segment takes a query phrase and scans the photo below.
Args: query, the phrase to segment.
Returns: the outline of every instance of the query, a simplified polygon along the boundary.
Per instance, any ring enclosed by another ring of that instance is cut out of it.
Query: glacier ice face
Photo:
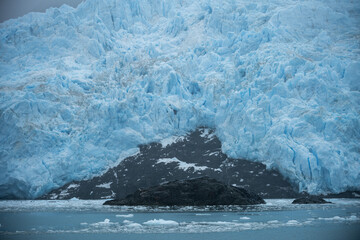
[[[360,187],[360,92],[360,62],[359,39],[360,7],[356,2],[320,1],[261,1],[239,0],[234,1],[142,0],[87,0],[75,9],[65,6],[50,9],[45,13],[32,13],[20,18],[0,24],[0,198],[34,198],[69,181],[90,178],[135,152],[138,145],[182,134],[199,126],[213,127],[222,142],[222,150],[230,156],[264,162],[267,166],[279,169],[286,177],[299,184],[300,189],[314,193],[337,192]]]

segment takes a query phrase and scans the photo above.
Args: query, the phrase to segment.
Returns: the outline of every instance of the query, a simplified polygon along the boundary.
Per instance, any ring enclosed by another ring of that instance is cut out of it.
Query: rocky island
[[[296,199],[291,203],[294,204],[321,204],[332,203],[328,201],[327,201],[322,198],[318,196],[315,196],[310,195],[302,197]]]
[[[193,206],[216,205],[247,205],[262,204],[266,202],[261,197],[256,194],[251,193],[242,188],[227,185],[209,177],[202,177],[186,180],[176,180],[157,186],[151,187],[147,189],[142,189],[138,190],[134,193],[129,195],[122,199],[118,199],[107,201],[103,205],[127,205],[132,206],[136,205],[159,206],[171,206],[175,205],[180,206]]]

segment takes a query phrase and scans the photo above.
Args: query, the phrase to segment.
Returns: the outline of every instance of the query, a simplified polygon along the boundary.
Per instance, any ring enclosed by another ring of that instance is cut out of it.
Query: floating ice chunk
[[[296,220],[290,220],[285,224],[290,225],[301,225],[299,224],[301,223]]]
[[[319,220],[330,221],[356,221],[360,219],[356,216],[354,215],[350,215],[352,216],[347,217],[333,216],[335,217],[327,218],[319,218]]]
[[[280,222],[277,220],[271,220],[266,222],[269,224],[277,224]]]
[[[319,218],[319,220],[332,221],[341,221],[346,219],[338,216],[335,216],[331,218]]]
[[[143,223],[145,225],[155,226],[158,225],[173,226],[177,226],[180,224],[177,222],[172,220],[156,219],[152,219],[154,220],[150,220]]]
[[[127,227],[134,228],[140,228],[143,226],[141,224],[137,223],[131,223],[127,225]]]
[[[110,221],[110,219],[104,219],[104,221],[91,224],[92,226],[96,226],[107,225],[112,224]]]
[[[236,224],[236,223],[225,221],[217,221],[213,222],[201,222],[200,224],[215,225],[232,225]]]
[[[352,215],[347,219],[351,221],[356,221],[360,219],[356,216],[354,215]]]
[[[251,218],[247,217],[240,217],[241,220],[249,220]]]
[[[141,224],[133,222],[134,221],[124,220],[123,223],[127,226],[125,227],[134,228],[141,228],[142,226]]]
[[[125,215],[116,215],[116,217],[123,218],[131,218],[135,216],[132,214],[127,214]]]

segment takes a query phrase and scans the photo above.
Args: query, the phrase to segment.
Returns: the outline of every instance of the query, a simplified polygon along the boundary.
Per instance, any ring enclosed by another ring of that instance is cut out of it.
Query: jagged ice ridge
[[[75,9],[65,5],[60,8],[52,8],[43,13],[31,13],[18,19],[6,21],[0,25],[0,198],[35,198],[72,180],[79,180],[99,174],[125,157],[135,153],[138,145],[185,133],[199,126],[213,127],[222,143],[222,150],[230,156],[264,162],[269,167],[277,168],[302,189],[312,193],[337,192],[360,187],[360,62],[359,45],[360,5],[355,1],[287,1],[283,0],[267,1],[236,0],[232,1],[144,0],[87,0]]]

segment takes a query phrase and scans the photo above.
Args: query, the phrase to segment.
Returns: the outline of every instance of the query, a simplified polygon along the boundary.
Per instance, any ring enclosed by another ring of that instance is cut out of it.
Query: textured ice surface
[[[360,79],[359,42],[360,6],[357,1],[320,0],[316,1],[252,1],[248,0],[222,1],[202,0],[198,1],[180,0],[87,0],[76,9],[66,6],[50,9],[45,13],[31,13],[23,17],[0,24],[0,197],[33,198],[73,180],[79,180],[99,174],[118,162],[140,144],[182,135],[198,126],[214,127],[222,143],[222,150],[230,156],[264,162],[269,167],[274,167],[305,190],[312,193],[337,192],[360,187],[360,103]]]

